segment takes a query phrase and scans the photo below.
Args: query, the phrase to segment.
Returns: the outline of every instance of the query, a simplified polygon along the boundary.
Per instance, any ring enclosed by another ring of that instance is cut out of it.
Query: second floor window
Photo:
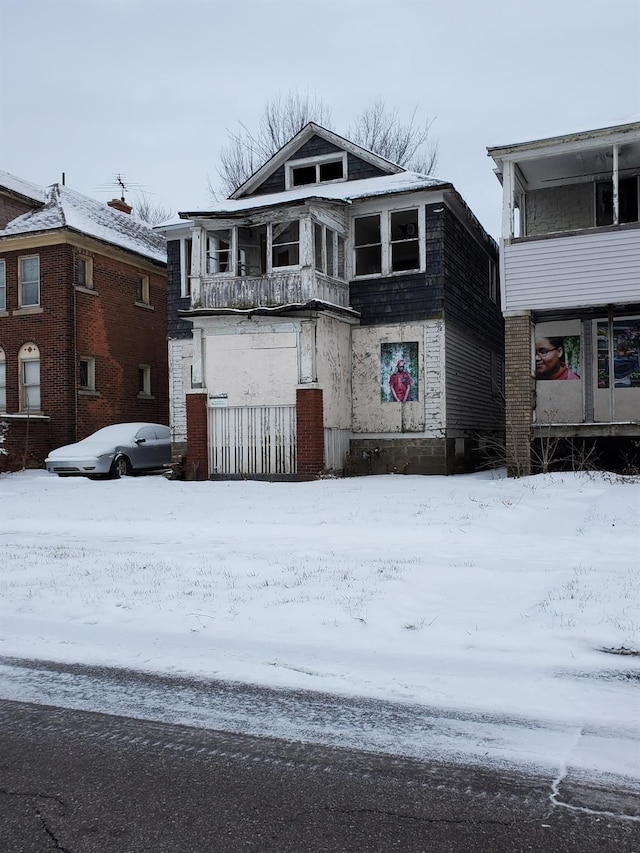
[[[226,273],[231,272],[231,233],[229,228],[209,233],[207,244],[207,273],[212,274]]]
[[[40,271],[39,256],[20,257],[19,270],[20,296],[20,307],[32,307],[39,306],[40,302]]]
[[[345,279],[345,267],[344,238],[335,231],[327,226],[314,221],[314,263],[317,270],[331,276]]]
[[[92,289],[93,287],[93,280],[92,259],[84,256],[76,256],[76,286]]]
[[[362,276],[421,270],[419,212],[418,208],[410,209],[358,217],[354,221],[354,276]]]
[[[639,222],[639,176],[627,178],[620,178],[618,184],[618,224]],[[614,225],[613,182],[609,180],[596,183],[596,226]]]
[[[150,299],[149,292],[149,276],[138,276],[136,280],[135,301],[147,305]]]
[[[0,311],[6,311],[6,263],[4,260],[0,260]]]
[[[300,263],[299,256],[299,221],[295,220],[288,223],[273,224],[272,229],[272,267],[296,266]]]
[[[380,214],[370,216],[360,217],[355,220],[354,231],[355,276],[382,273],[382,248],[381,237]]]

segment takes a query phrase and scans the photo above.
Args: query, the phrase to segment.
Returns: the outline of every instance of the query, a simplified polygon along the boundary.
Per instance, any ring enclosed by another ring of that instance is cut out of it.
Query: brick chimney
[[[131,214],[132,208],[129,204],[128,205],[123,197],[119,199],[115,198],[108,202],[107,201],[107,205],[112,208],[122,212],[126,214]]]

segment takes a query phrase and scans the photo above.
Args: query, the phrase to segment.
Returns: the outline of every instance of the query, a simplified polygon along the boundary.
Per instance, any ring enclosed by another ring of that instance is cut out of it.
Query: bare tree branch
[[[133,213],[135,217],[142,220],[153,227],[165,221],[172,217],[172,211],[164,207],[161,203],[150,200],[146,194],[142,193],[135,196],[133,207]]]
[[[228,144],[221,149],[218,173],[220,180],[219,192],[208,183],[210,196],[216,200],[220,195],[229,196],[253,174],[310,121],[331,129],[331,111],[317,95],[293,90],[284,94],[280,93],[266,102],[255,132],[240,121],[236,130],[228,130]],[[408,122],[401,121],[397,110],[389,109],[381,98],[372,105],[364,109],[349,128],[346,136],[363,147],[403,167],[426,174],[434,174],[437,165],[438,145],[429,137],[433,121],[418,122],[416,106]]]

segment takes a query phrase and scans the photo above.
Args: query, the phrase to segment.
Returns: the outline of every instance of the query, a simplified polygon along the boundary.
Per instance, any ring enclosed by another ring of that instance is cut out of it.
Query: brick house
[[[527,474],[548,464],[551,456],[581,460],[588,452],[602,464],[616,464],[637,453],[640,423],[640,121],[627,124],[488,149],[503,187],[502,268],[502,296],[506,341],[506,414],[508,463],[512,474]]]
[[[205,211],[186,212],[160,228],[168,243],[169,346],[171,427],[175,455],[184,457],[188,475],[200,477],[312,477],[324,470],[353,473],[452,473],[476,468],[483,443],[503,436],[502,380],[503,324],[499,305],[497,244],[487,235],[451,183],[410,172],[311,122],[226,200]]]
[[[9,423],[5,466],[39,465],[51,449],[83,438],[105,424],[130,421],[168,422],[168,388],[166,346],[166,247],[163,238],[134,216],[123,199],[103,204],[57,183],[44,189],[0,171],[0,420]]]

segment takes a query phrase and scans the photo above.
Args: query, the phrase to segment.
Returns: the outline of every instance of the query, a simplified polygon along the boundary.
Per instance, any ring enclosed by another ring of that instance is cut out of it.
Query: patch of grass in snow
[[[585,624],[598,624],[636,642],[640,641],[640,574],[630,567],[609,569],[604,582],[602,569],[596,573],[592,567],[581,564],[573,568],[571,576],[558,586],[551,589],[537,607],[550,620],[551,626],[566,629],[579,629]]]

